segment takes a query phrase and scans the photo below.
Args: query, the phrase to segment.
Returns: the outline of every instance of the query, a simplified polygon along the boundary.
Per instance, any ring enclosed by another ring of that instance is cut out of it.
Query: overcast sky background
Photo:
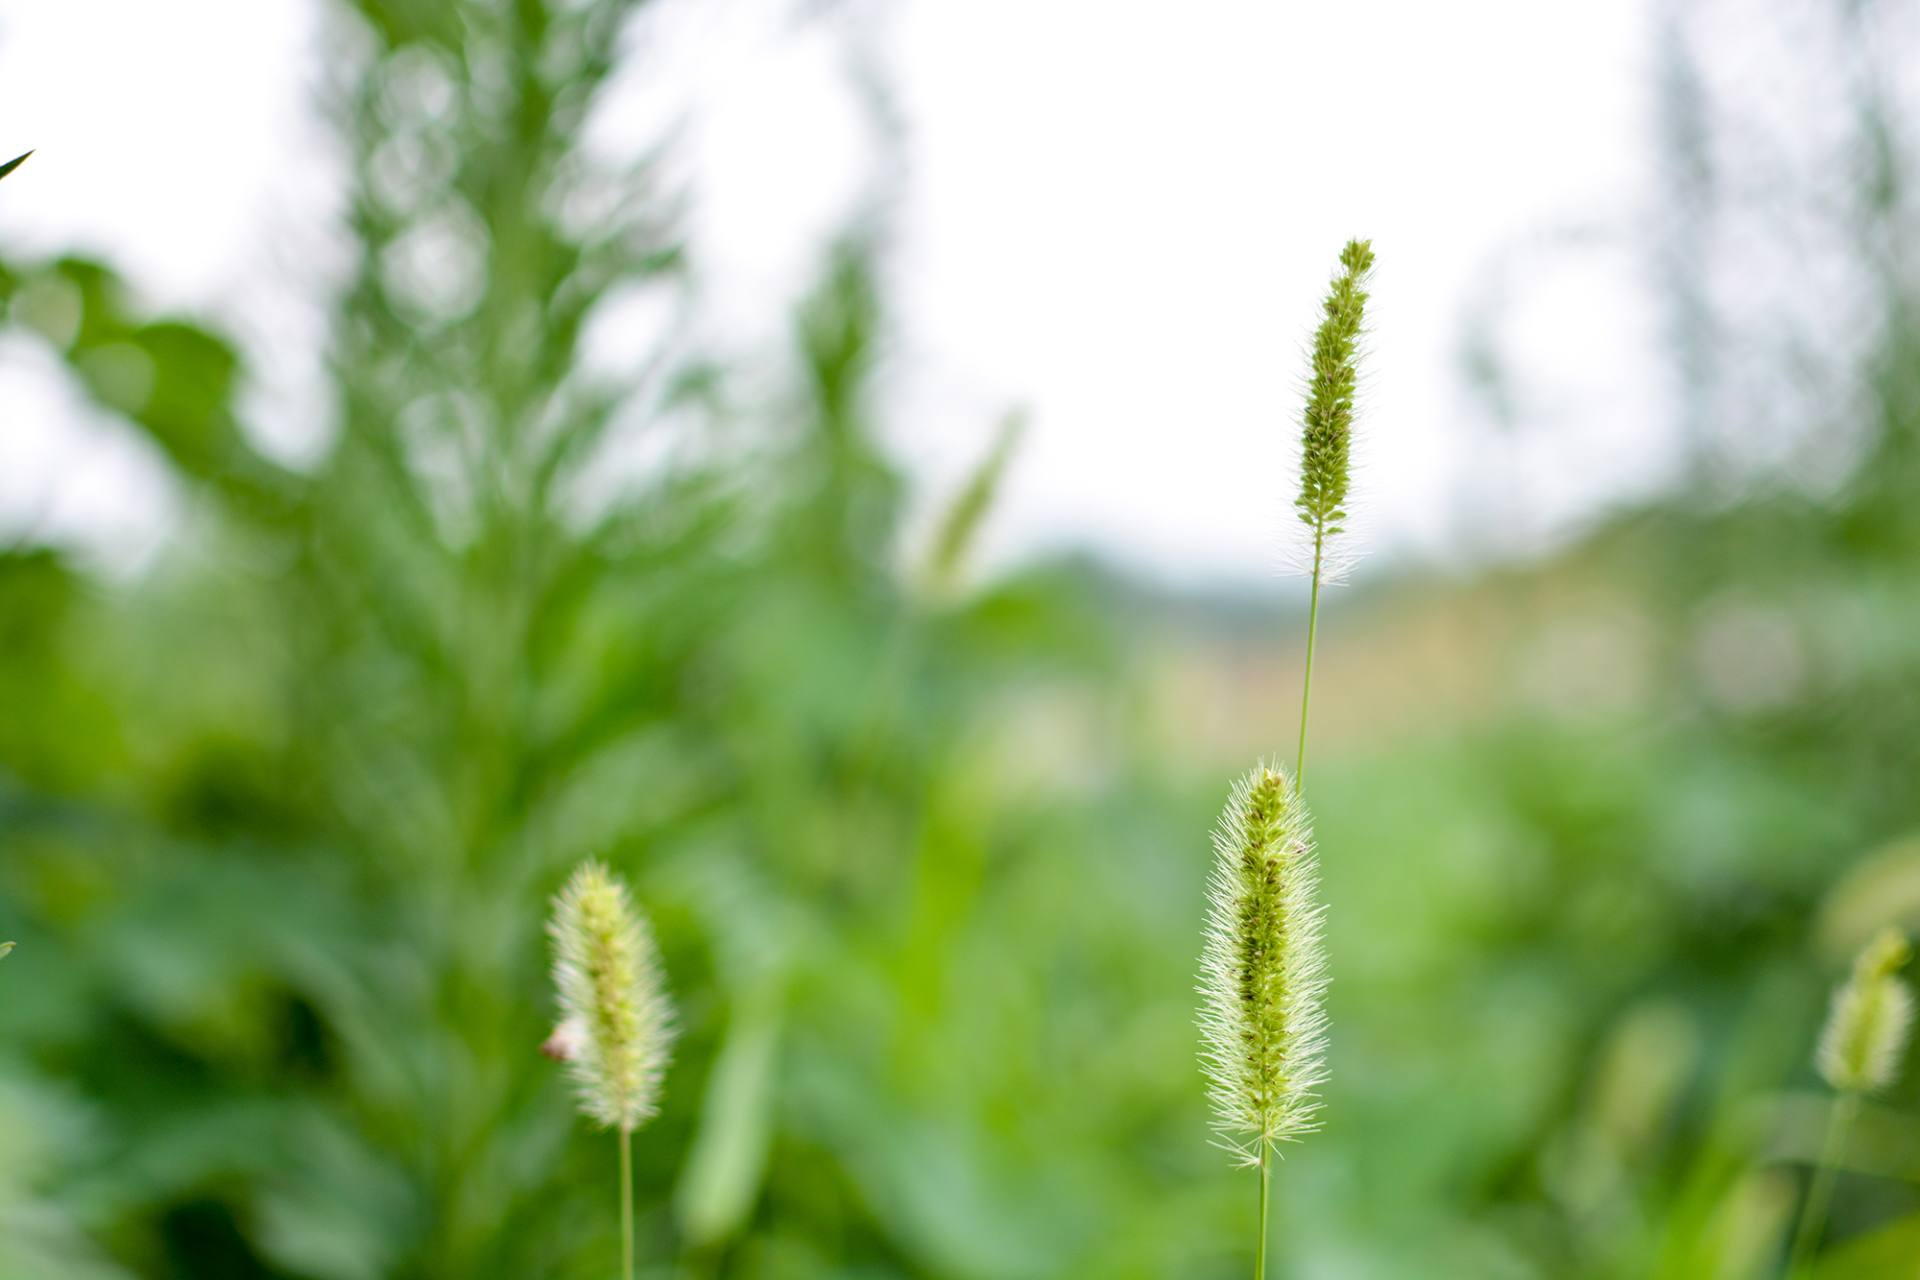
[[[867,194],[880,161],[846,69],[863,57],[888,78],[905,124],[903,186],[892,208],[895,323],[888,430],[926,505],[938,502],[986,447],[1006,406],[1026,405],[1033,423],[987,540],[996,560],[1085,545],[1171,579],[1257,581],[1284,552],[1302,353],[1334,255],[1348,235],[1372,236],[1379,256],[1365,413],[1362,533],[1380,558],[1462,564],[1490,551],[1536,550],[1619,499],[1658,483],[1674,452],[1631,235],[1651,193],[1653,24],[1649,0],[1569,7],[1516,0],[1292,6],[1201,0],[1180,6],[986,0],[843,6],[804,20],[793,3],[667,0],[647,25],[588,142],[617,153],[683,128],[675,166],[695,197],[688,231],[712,329],[725,346],[749,353],[778,343],[825,242]],[[325,434],[317,363],[340,160],[312,106],[321,19],[316,0],[0,0],[0,152],[39,151],[0,191],[0,242],[13,254],[81,248],[117,262],[155,305],[210,315],[241,332],[260,369],[254,415],[271,448],[296,458]],[[51,537],[136,569],[181,513],[181,501],[128,436],[84,406],[30,341],[0,341],[0,532]],[[1461,373],[1475,306],[1498,297],[1491,333],[1511,358],[1517,431],[1500,431]],[[1574,232],[1585,248],[1550,247]]]

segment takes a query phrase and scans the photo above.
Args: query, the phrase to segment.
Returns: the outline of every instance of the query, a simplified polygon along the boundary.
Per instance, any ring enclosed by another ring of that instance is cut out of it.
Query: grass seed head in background
[[[1850,978],[1836,990],[1816,1051],[1816,1068],[1838,1095],[1830,1109],[1826,1136],[1821,1145],[1793,1235],[1786,1272],[1788,1280],[1804,1280],[1824,1230],[1840,1164],[1863,1096],[1892,1084],[1904,1053],[1913,1013],[1912,993],[1895,975],[1911,954],[1907,939],[1893,928],[1880,931],[1857,955]]]
[[[1904,1053],[1913,1015],[1913,996],[1896,974],[1910,956],[1909,942],[1891,927],[1878,934],[1860,951],[1849,978],[1835,993],[1828,1018],[1819,1042],[1816,1059],[1820,1075],[1840,1093],[1871,1093],[1891,1085]]]
[[[1200,978],[1202,1053],[1218,1132],[1247,1165],[1259,1164],[1275,1143],[1294,1139],[1316,1127],[1317,1089],[1325,1078],[1323,1002],[1326,980],[1310,823],[1295,787],[1282,770],[1262,765],[1241,779],[1233,789],[1214,837],[1216,861],[1209,885],[1209,906]]]
[[[1350,472],[1350,454],[1358,371],[1358,345],[1363,331],[1367,281],[1374,261],[1370,241],[1350,240],[1340,255],[1340,272],[1334,279],[1324,303],[1324,316],[1314,338],[1302,432],[1300,491],[1295,504],[1302,521],[1314,532],[1317,554],[1325,539],[1344,531]]]
[[[626,887],[597,860],[582,864],[555,900],[550,932],[554,945],[554,976],[563,1020],[547,1050],[567,1063],[577,1086],[582,1112],[602,1126],[630,1133],[655,1114],[673,1035],[672,1014],[650,930],[631,902]]]

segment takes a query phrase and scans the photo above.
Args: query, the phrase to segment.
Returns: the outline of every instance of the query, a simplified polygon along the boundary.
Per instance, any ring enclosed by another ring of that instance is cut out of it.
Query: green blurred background
[[[647,367],[611,373],[581,358],[588,318],[622,289],[699,289],[656,158],[616,169],[574,146],[638,2],[353,0],[351,62],[327,105],[349,165],[347,273],[328,317],[325,370],[338,430],[308,463],[278,461],[252,434],[241,345],[211,322],[158,315],[106,264],[0,250],[0,316],[177,475],[191,518],[137,574],[112,574],[29,532],[0,547],[0,934],[21,944],[0,967],[0,1278],[590,1278],[617,1267],[613,1142],[588,1132],[539,1046],[552,1018],[542,926],[548,897],[579,858],[598,853],[629,877],[656,921],[685,1028],[661,1117],[637,1142],[643,1273],[661,1277],[1226,1277],[1246,1274],[1254,1182],[1208,1143],[1192,1016],[1208,830],[1231,775],[1292,738],[1302,619],[1278,592],[1184,589],[1081,555],[981,571],[977,550],[1025,437],[1018,422],[916,529],[906,475],[881,442],[889,327],[886,202],[876,198],[825,252],[783,350],[759,360],[672,344]],[[1278,1172],[1279,1270],[1296,1277],[1771,1277],[1826,1113],[1809,1055],[1830,985],[1875,926],[1920,926],[1920,280],[1911,5],[1834,2],[1764,7],[1829,35],[1795,51],[1841,123],[1792,148],[1728,104],[1743,76],[1664,5],[1656,104],[1657,216],[1620,234],[1653,283],[1680,465],[1654,492],[1553,544],[1485,543],[1442,564],[1388,555],[1333,597],[1324,625],[1314,787],[1335,982],[1327,1126]],[[1821,1277],[1920,1276],[1920,1085],[1871,1103],[1847,1153]],[[1576,230],[1518,250],[1461,325],[1461,361],[1502,430],[1476,444],[1471,500],[1524,488],[1528,416],[1502,332],[1512,281],[1591,246]],[[406,237],[429,220],[481,242],[485,275],[452,298],[407,274]],[[1291,402],[1254,407],[1291,435]]]

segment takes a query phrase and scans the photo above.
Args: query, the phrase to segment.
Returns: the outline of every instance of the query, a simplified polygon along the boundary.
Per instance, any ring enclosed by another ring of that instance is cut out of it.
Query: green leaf
[[[772,1137],[772,1103],[782,1012],[776,999],[752,997],[735,1016],[715,1063],[704,1098],[698,1129],[676,1191],[675,1207],[685,1238],[697,1249],[728,1240],[747,1219],[764,1180]]]
[[[1920,1248],[1920,1215],[1911,1215],[1850,1240],[1828,1252],[1817,1264],[1815,1274],[1817,1280],[1873,1280],[1877,1277],[1892,1277],[1911,1272],[1913,1259]]]
[[[23,163],[34,152],[30,151],[20,155],[0,166],[0,178],[4,178]]]

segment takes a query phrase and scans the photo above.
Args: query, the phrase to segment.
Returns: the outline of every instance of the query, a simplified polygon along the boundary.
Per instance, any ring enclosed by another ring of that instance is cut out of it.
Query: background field
[[[542,929],[548,894],[589,853],[628,874],[657,922],[685,1031],[660,1118],[637,1143],[647,1276],[1207,1279],[1242,1275],[1255,1187],[1208,1144],[1192,1010],[1209,827],[1232,774],[1292,741],[1303,621],[1292,590],[1067,552],[983,557],[1001,491],[1050,427],[1014,414],[953,483],[920,481],[895,455],[891,248],[885,184],[832,236],[777,341],[743,353],[670,330],[631,366],[585,358],[582,337],[635,297],[698,298],[667,141],[621,165],[575,144],[646,7],[625,0],[357,1],[330,9],[322,96],[346,169],[342,270],[325,303],[325,444],[295,459],[262,443],[251,351],[212,318],[164,315],[107,262],[0,247],[5,358],[41,362],[177,481],[183,517],[129,569],[15,515],[0,556],[0,935],[21,945],[0,967],[0,1278],[588,1278],[615,1270],[614,1145],[587,1132],[539,1045],[552,1019]],[[1455,460],[1459,536],[1419,551],[1389,546],[1332,597],[1323,623],[1314,784],[1334,975],[1328,1126],[1279,1170],[1277,1255],[1287,1277],[1771,1277],[1826,1113],[1809,1057],[1828,990],[1874,927],[1920,928],[1920,85],[1912,5],[1825,2],[1661,7],[1646,94],[1653,201],[1625,226],[1542,228],[1462,303],[1457,361],[1488,425]],[[1633,276],[1654,336],[1648,380],[1663,461],[1656,480],[1540,535],[1542,405],[1531,353],[1579,363],[1578,340],[1526,325],[1528,291],[1561,263],[1599,254]],[[1847,1153],[1821,1277],[1913,1277],[1920,1250],[1920,1083],[1871,1103]],[[1290,440],[1303,298],[1275,301],[1272,402],[1244,409]],[[1320,272],[1336,242],[1284,246]],[[0,185],[2,205],[36,179],[33,160]],[[28,411],[0,404],[0,432],[29,431]],[[1380,293],[1394,289],[1395,245],[1382,239]],[[833,6],[791,20],[855,30]]]

